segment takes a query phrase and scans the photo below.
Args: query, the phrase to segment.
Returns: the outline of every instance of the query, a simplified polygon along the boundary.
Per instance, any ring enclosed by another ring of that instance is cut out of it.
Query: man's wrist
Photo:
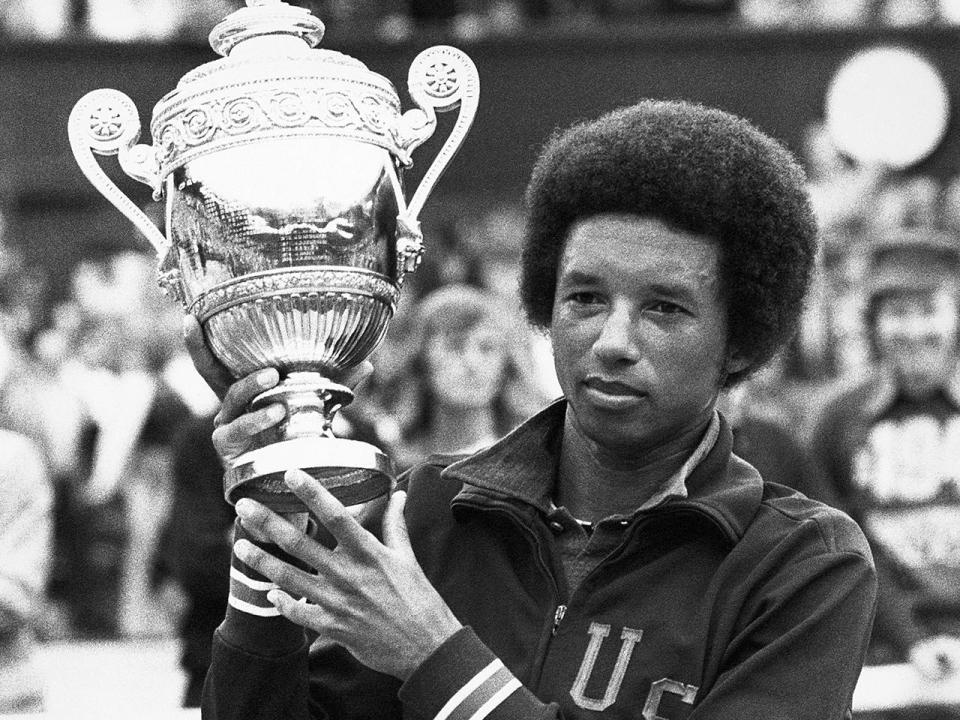
[[[470,718],[478,712],[491,719],[541,716],[544,706],[530,692],[523,689],[521,683],[479,639],[470,627],[462,627],[431,654],[402,685],[399,692],[400,701],[419,717],[435,717],[439,715],[455,720]]]
[[[398,674],[399,679],[405,681],[430,657],[445,643],[465,627],[451,614],[449,618],[441,622],[431,623],[428,627],[429,633],[423,642],[417,644],[416,649],[406,655],[410,661]]]
[[[254,654],[274,657],[289,653],[303,645],[305,638],[303,628],[284,618],[267,597],[269,592],[277,587],[272,581],[244,563],[236,554],[232,554],[230,572],[230,590],[225,618],[219,629],[221,637],[229,644]],[[257,540],[246,530],[238,520],[235,524],[234,540],[246,539],[276,555],[278,548]]]

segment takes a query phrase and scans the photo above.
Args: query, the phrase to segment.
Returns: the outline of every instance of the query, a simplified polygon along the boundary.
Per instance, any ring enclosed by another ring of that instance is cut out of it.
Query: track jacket
[[[341,648],[316,640],[308,653],[304,633],[283,618],[261,618],[231,609],[216,635],[212,665],[205,689],[203,718],[412,718],[435,719],[632,718],[648,720],[837,719],[846,718],[869,636],[876,591],[873,561],[860,529],[845,515],[781,486],[764,483],[754,469],[731,453],[731,433],[724,420],[714,447],[687,478],[687,499],[672,499],[625,519],[622,540],[571,594],[565,584],[550,519],[552,490],[566,405],[561,400],[490,448],[460,461],[438,460],[413,469],[404,479],[408,490],[406,517],[413,547],[424,571],[465,627],[435,651],[405,683],[363,668]]]

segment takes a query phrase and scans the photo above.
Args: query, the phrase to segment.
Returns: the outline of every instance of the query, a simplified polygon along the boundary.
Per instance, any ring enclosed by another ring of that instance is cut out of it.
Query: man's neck
[[[607,449],[585,437],[574,427],[569,408],[565,425],[554,501],[556,505],[565,507],[576,518],[594,523],[612,515],[631,513],[645,503],[677,473],[700,443],[713,415],[712,410],[667,441],[631,457]]]

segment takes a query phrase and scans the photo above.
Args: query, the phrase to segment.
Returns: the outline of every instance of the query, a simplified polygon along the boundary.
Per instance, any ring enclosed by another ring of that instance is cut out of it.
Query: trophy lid
[[[363,63],[342,53],[316,48],[324,33],[324,24],[307,10],[276,0],[247,0],[247,7],[235,11],[212,29],[209,38],[212,49],[223,57],[186,72],[175,89],[162,98],[154,108],[151,130],[161,179],[180,166],[200,156],[250,142],[293,136],[330,136],[378,145],[400,158],[407,157],[395,131],[400,115],[400,102],[394,86],[386,78],[368,69]]]

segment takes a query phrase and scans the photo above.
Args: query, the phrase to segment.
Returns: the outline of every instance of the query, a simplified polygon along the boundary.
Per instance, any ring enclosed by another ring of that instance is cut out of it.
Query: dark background
[[[522,36],[457,44],[477,63],[481,84],[480,108],[471,133],[427,203],[425,219],[468,205],[477,208],[519,199],[536,152],[553,129],[644,97],[679,98],[704,102],[745,116],[801,154],[805,128],[823,115],[824,96],[833,73],[854,51],[879,44],[895,44],[919,50],[937,65],[947,81],[953,105],[960,96],[960,69],[956,64],[959,28],[755,29],[707,22],[686,24],[596,28],[583,32],[533,31]],[[76,100],[89,90],[107,86],[128,93],[138,105],[144,129],[141,142],[149,142],[149,121],[153,106],[190,69],[217,56],[202,44],[161,45],[76,42],[63,44],[8,44],[0,50],[0,102],[5,118],[0,130],[0,197],[7,211],[7,240],[22,247],[27,261],[45,267],[51,275],[51,301],[56,299],[70,269],[79,258],[102,256],[122,248],[148,247],[126,220],[92,188],[77,168],[66,137],[67,116]],[[405,87],[408,66],[420,49],[447,39],[420,35],[415,42],[393,45],[330,37],[321,45],[354,56],[395,83],[405,109],[411,106]],[[942,146],[916,170],[944,179],[960,169],[960,139],[955,116]],[[443,117],[434,138],[415,152],[415,166],[407,175],[408,198],[445,138],[453,113]],[[149,189],[123,176],[114,158],[106,158],[103,167],[128,194],[147,203]]]

